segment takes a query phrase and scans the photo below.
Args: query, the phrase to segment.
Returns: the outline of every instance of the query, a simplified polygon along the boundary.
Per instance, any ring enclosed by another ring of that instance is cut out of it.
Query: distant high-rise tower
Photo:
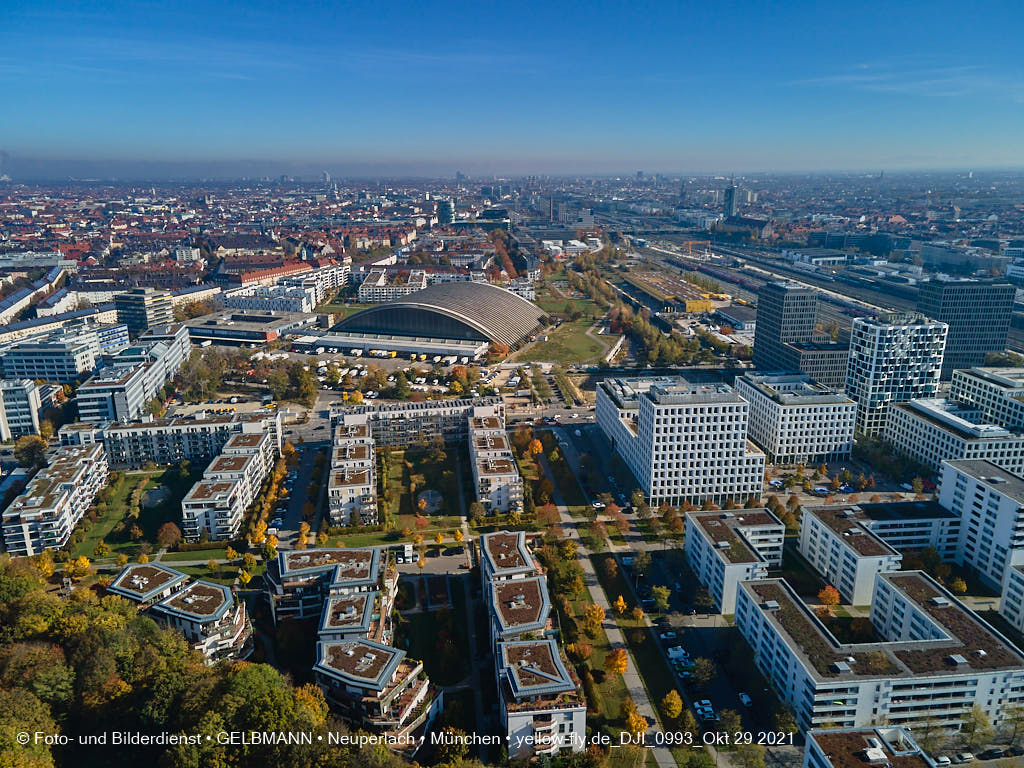
[[[754,366],[762,373],[802,372],[828,387],[842,387],[846,379],[846,360],[848,352],[846,344],[833,341],[831,337],[816,331],[818,292],[811,288],[792,283],[780,281],[767,283],[759,290],[753,353]]]
[[[173,307],[170,293],[149,287],[139,287],[114,296],[114,300],[118,322],[126,324],[130,334],[134,337],[151,328],[167,325],[173,322]]]
[[[324,170],[322,173],[322,181],[325,185],[329,185],[331,181],[331,177],[328,171]]]
[[[731,185],[724,190],[724,199],[723,210],[726,218],[731,218],[736,216],[738,211],[737,186]]]
[[[437,202],[437,209],[438,223],[443,226],[448,225],[454,222],[454,205],[452,200],[448,199],[442,199]]]
[[[636,177],[637,181],[642,181],[644,178],[644,173],[641,169],[636,172]]]
[[[937,278],[923,281],[919,284],[917,311],[934,320],[946,323],[949,327],[942,367],[942,380],[951,379],[953,370],[970,368],[984,365],[987,354],[1003,352],[1006,346],[1007,336],[1012,313],[1015,291],[1011,283],[1001,280],[994,280]]]
[[[885,428],[889,403],[936,396],[938,390],[948,326],[917,313],[886,312],[875,318],[855,318],[852,323],[846,390],[846,394],[858,403],[856,426],[858,432],[868,435],[879,435]]]

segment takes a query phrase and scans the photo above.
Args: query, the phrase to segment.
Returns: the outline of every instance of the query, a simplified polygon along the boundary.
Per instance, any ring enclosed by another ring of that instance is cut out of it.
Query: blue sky
[[[0,0],[0,147],[14,158],[106,160],[283,162],[345,170],[519,172],[720,171],[1024,166],[1024,63],[1018,53],[1024,27],[1020,3],[594,2],[263,2],[33,2]]]

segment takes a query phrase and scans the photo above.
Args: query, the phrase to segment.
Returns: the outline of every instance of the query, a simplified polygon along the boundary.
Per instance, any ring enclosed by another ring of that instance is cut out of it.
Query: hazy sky
[[[110,161],[149,161],[193,169],[324,167],[334,172],[580,172],[876,169],[1024,165],[1024,15],[1019,2],[824,3],[798,2],[442,2],[264,2],[154,2],[2,0],[0,15],[0,148],[11,154],[7,167],[74,171],[134,167]]]

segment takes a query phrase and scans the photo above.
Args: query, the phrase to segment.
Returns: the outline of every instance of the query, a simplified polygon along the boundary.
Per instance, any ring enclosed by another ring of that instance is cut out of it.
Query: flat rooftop
[[[943,637],[937,639],[841,644],[783,579],[741,582],[740,588],[751,594],[762,613],[803,660],[814,677],[824,680],[867,678],[900,679],[928,675],[945,676],[970,673],[980,670],[1019,670],[1024,664],[1024,654],[953,596],[920,571],[902,571],[881,574],[877,577],[904,595],[935,623]]]
[[[913,415],[933,425],[952,432],[966,439],[986,439],[990,440],[1001,439],[1020,439],[1024,433],[988,422],[978,408],[942,398],[921,398],[905,403],[894,403],[890,406]]]
[[[764,559],[761,555],[745,538],[741,533],[744,529],[757,528],[765,526],[778,526],[780,535],[784,533],[784,525],[772,514],[764,509],[749,510],[694,512],[685,513],[710,540],[717,553],[729,564],[739,564],[757,562]]]
[[[203,581],[195,581],[181,590],[159,602],[154,608],[162,611],[201,621],[209,621],[220,617],[229,609],[233,602],[230,590],[223,586]]]
[[[206,474],[210,474],[226,472],[229,473],[241,472],[253,459],[253,455],[222,455],[215,458],[207,468]]]
[[[871,519],[862,513],[858,505],[829,505],[825,506],[803,506],[803,513],[812,516],[821,522],[839,537],[841,541],[852,549],[860,556],[867,557],[898,555],[898,551],[888,544],[862,524],[862,521]]]
[[[195,501],[203,502],[228,498],[237,486],[237,482],[227,481],[213,481],[203,480],[196,483],[185,496],[182,501],[183,503]]]
[[[530,628],[539,629],[544,626],[551,606],[544,577],[534,577],[491,582],[491,605],[503,629],[526,631]]]
[[[370,484],[370,474],[368,470],[363,469],[339,468],[332,471],[330,477],[329,485],[335,487],[363,486]]]
[[[906,741],[906,733],[900,728],[880,729],[867,728],[863,729],[811,731],[809,736],[813,738],[831,763],[831,768],[863,768],[872,764],[881,765],[887,760],[890,768],[933,768],[932,764],[923,757],[915,744]],[[894,732],[905,734],[902,742],[898,737],[894,738]],[[869,754],[875,759],[868,759]]]
[[[493,416],[487,416],[483,417],[475,416],[470,418],[470,430],[499,430],[504,431],[504,426],[500,418]]]
[[[975,478],[1006,496],[1024,504],[1024,480],[987,460],[958,460],[945,462],[957,470]]]
[[[518,471],[513,461],[506,458],[485,458],[477,462],[478,470],[482,475],[500,475],[517,474]]]
[[[374,591],[340,596],[329,596],[325,602],[321,619],[320,632],[326,632],[332,630],[350,630],[361,629],[368,630],[374,609],[378,592]]]
[[[340,548],[338,549],[313,549],[285,551],[279,554],[282,575],[293,575],[311,572],[319,572],[339,570],[342,576],[350,579],[367,580],[375,576],[375,566],[379,561],[379,552],[372,548]]]
[[[259,447],[267,437],[266,433],[240,433],[231,436],[225,444],[224,449],[254,449]]]
[[[482,537],[482,550],[495,575],[499,577],[516,573],[523,573],[530,574],[537,570],[536,564],[525,543],[525,533],[501,531],[487,534]]]
[[[516,698],[556,695],[562,693],[576,693],[577,687],[561,658],[557,645],[553,639],[503,642],[499,644],[499,666],[509,684],[512,695]]]
[[[188,578],[186,574],[156,563],[134,564],[127,565],[108,587],[108,591],[136,601],[143,602],[158,594],[164,590],[182,583]]]
[[[348,641],[322,641],[318,643],[316,669],[350,682],[361,687],[383,690],[405,656],[404,651],[369,640],[352,640]]]
[[[799,374],[760,375],[756,374],[746,374],[739,378],[766,397],[781,405],[794,406],[825,404],[853,404],[854,401],[845,395],[816,382],[808,376]]]

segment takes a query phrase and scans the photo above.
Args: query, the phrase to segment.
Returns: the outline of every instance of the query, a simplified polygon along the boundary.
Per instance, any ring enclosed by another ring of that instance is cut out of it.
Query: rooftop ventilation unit
[[[948,657],[948,661],[955,666],[966,665],[968,660],[961,654],[953,654]]]
[[[775,600],[767,600],[762,605],[763,610],[776,610],[780,608],[779,603]]]
[[[945,597],[940,595],[933,597],[930,601],[932,605],[937,606],[950,606],[950,601]]]
[[[830,667],[831,670],[837,673],[847,673],[851,672],[851,667],[847,662],[843,661],[836,661],[831,664]]]

